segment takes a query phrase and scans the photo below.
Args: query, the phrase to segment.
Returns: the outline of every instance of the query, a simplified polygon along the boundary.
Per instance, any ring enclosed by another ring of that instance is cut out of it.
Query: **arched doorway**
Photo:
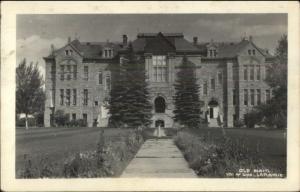
[[[165,113],[166,103],[165,104],[165,99],[162,97],[160,96],[156,98],[154,102],[155,108],[155,112],[158,113]]]
[[[158,126],[163,127],[166,125],[164,125],[164,121],[162,120],[158,120],[156,121],[155,122],[155,127],[160,127]]]
[[[209,111],[209,117],[210,119],[214,119],[218,117],[219,113],[219,105],[217,101],[218,100],[213,99],[208,103]]]

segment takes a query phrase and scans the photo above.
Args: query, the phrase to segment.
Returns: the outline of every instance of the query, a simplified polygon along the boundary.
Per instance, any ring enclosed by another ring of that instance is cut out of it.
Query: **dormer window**
[[[255,55],[256,54],[255,49],[251,49],[253,50],[249,49],[248,51],[248,55]]]
[[[112,58],[113,56],[113,50],[110,48],[105,48],[103,52],[103,57],[106,58]]]
[[[217,57],[217,50],[215,49],[209,49],[208,53],[208,57],[213,58]]]
[[[66,56],[70,56],[73,55],[73,50],[65,50],[65,54]]]

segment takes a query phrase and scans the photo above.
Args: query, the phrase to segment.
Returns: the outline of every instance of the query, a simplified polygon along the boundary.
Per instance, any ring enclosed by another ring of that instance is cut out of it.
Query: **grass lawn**
[[[271,130],[249,129],[237,129],[225,129],[226,136],[233,140],[237,142],[243,143],[249,150],[249,152],[257,155],[267,164],[271,167],[281,168],[282,170],[286,170],[286,158],[287,153],[286,134],[286,130]],[[207,142],[213,142],[218,144],[221,140],[220,139],[222,136],[222,129],[218,128],[205,128],[199,129],[189,130],[193,135],[204,136],[209,139]],[[258,150],[258,154],[254,152]]]
[[[129,130],[119,129],[97,128],[37,128],[28,130],[22,129],[16,129],[16,175],[18,178],[18,171],[24,167],[25,160],[24,159],[24,155],[27,155],[33,161],[39,161],[43,158],[47,157],[50,162],[57,162],[58,164],[63,162],[65,158],[76,153],[88,151],[95,151],[97,148],[97,144],[99,141],[100,131],[104,129],[104,135],[107,139],[108,137],[113,141],[118,141],[121,136],[126,134]]]

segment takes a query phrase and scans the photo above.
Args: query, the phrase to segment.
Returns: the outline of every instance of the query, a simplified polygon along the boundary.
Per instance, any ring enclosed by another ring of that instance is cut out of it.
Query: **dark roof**
[[[217,58],[233,58],[237,56],[241,50],[245,47],[250,43],[252,43],[250,41],[243,39],[242,41],[238,42],[208,42],[197,44],[196,46],[200,51],[203,56],[206,57],[207,53],[207,47],[212,44],[217,47],[218,51]],[[258,47],[253,43],[251,44],[258,49],[264,56],[268,57],[272,57],[267,51]]]
[[[117,42],[80,42],[78,39],[74,40],[63,47],[59,49],[55,50],[53,54],[51,54],[47,57],[45,58],[51,58],[58,52],[65,47],[69,45],[73,47],[79,54],[85,58],[90,59],[102,59],[102,50],[107,47],[112,48],[113,48],[115,56],[119,50],[123,47],[121,43]]]
[[[182,33],[162,33],[158,32],[160,33],[141,33],[137,35],[137,39],[132,42],[133,48],[135,52],[144,52],[156,50],[160,50],[164,47],[168,47],[168,50],[171,50],[171,47],[173,47],[173,51],[180,52],[199,52],[199,50],[190,42],[185,39]]]

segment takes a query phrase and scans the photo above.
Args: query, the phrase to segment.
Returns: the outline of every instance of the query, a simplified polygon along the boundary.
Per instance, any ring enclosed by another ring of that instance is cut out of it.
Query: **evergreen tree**
[[[180,68],[179,72],[177,74],[177,79],[174,85],[175,87],[175,93],[174,100],[175,108],[173,112],[174,114],[174,121],[179,123],[184,126],[190,128],[195,127],[199,127],[201,120],[200,122],[201,103],[199,97],[199,87],[197,83],[197,80],[195,76],[195,64],[189,61],[186,56],[184,56]]]
[[[120,65],[115,65],[110,68],[112,75],[112,88],[110,92],[109,105],[109,113],[110,115],[108,127],[119,127],[123,125],[124,125],[124,114],[127,110],[128,109],[128,105],[127,98],[126,99],[128,89],[127,82],[125,78],[125,74],[124,70],[125,70],[122,64],[118,64]]]
[[[148,85],[146,81],[145,67],[143,58],[137,58],[133,51],[132,45],[130,42],[127,52],[125,60],[122,65],[121,64],[117,70],[116,68],[115,78],[111,92],[110,105],[110,124],[117,126],[126,126],[134,128],[141,126],[147,126],[151,124],[152,112],[151,114],[152,107],[149,101]]]

